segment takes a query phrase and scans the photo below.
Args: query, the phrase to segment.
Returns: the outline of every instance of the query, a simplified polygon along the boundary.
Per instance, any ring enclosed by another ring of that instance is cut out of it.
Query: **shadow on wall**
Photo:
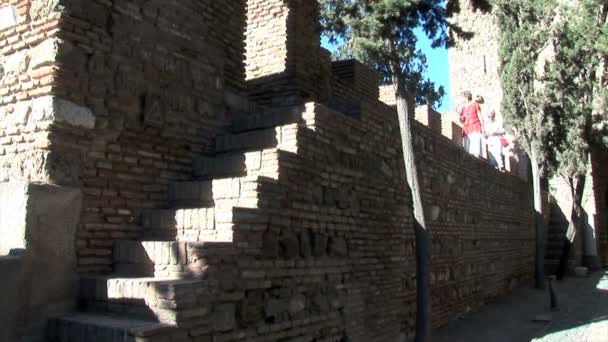
[[[42,341],[47,316],[71,310],[75,305],[74,301],[77,281],[76,272],[76,259],[74,239],[81,206],[81,193],[78,189],[46,185],[19,183],[1,183],[0,188],[0,221],[3,225],[2,237],[4,242],[11,241],[10,236],[18,237],[13,241],[22,242],[15,247],[3,244],[3,249],[11,249],[9,256],[0,256],[0,294],[0,341],[12,341],[19,337],[34,341]],[[15,202],[22,203],[18,209],[11,205]],[[14,220],[19,216],[24,220]]]

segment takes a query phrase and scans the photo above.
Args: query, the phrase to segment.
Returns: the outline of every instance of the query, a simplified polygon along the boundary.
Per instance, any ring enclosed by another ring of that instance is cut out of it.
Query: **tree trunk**
[[[582,219],[583,217],[582,200],[585,183],[585,176],[578,176],[574,179],[571,178],[566,181],[569,185],[572,199],[571,210],[568,229],[566,236],[558,270],[557,278],[561,280],[567,271],[569,258],[570,258],[570,251],[574,243],[576,236],[580,234],[584,240],[584,234],[581,234],[583,225]]]
[[[396,96],[398,117],[401,137],[403,155],[408,185],[411,191],[413,205],[415,238],[416,244],[416,302],[417,306],[416,325],[416,332],[415,341],[418,342],[430,341],[431,316],[430,309],[429,262],[430,258],[428,228],[425,220],[422,199],[421,188],[418,175],[418,170],[415,158],[414,144],[412,130],[412,115],[409,111],[405,89],[403,84],[399,81],[396,81]]]
[[[545,285],[544,261],[545,247],[545,232],[543,212],[543,201],[541,185],[541,174],[539,165],[537,161],[538,160],[536,156],[532,155],[531,158],[533,185],[533,194],[535,214],[535,237],[536,241],[535,246],[535,287],[539,289],[544,289]]]

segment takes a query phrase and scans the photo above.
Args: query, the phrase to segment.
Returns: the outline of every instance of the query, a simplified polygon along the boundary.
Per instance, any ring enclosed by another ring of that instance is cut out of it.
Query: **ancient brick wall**
[[[213,299],[206,306],[212,309],[207,319],[213,326],[204,326],[205,319],[192,323],[189,334],[207,334],[224,341],[251,340],[335,341],[346,338],[352,341],[373,341],[392,340],[412,335],[415,321],[415,264],[411,206],[403,169],[395,110],[377,101],[362,102],[358,119],[317,103],[307,103],[303,109],[300,123],[283,125],[263,133],[275,137],[277,147],[246,153],[247,177],[213,181],[216,223],[226,199],[237,205],[231,215],[233,238],[229,243],[209,242],[200,248],[186,242],[184,260],[191,260],[196,248],[206,249],[204,273]],[[432,241],[432,263],[431,278],[434,326],[439,326],[529,281],[533,274],[533,215],[528,184],[516,177],[498,172],[482,161],[470,156],[448,139],[420,124],[415,124],[416,144]],[[170,270],[170,252],[160,252],[157,247],[144,246],[157,265],[155,272]],[[183,239],[181,227],[189,225],[190,217],[186,210],[176,218],[179,239]],[[212,249],[233,247],[216,256]],[[176,309],[187,317],[188,305]],[[127,290],[116,290],[116,296],[128,295]]]
[[[111,271],[110,261],[113,238],[134,238],[140,235],[139,220],[141,209],[163,205],[168,181],[190,178],[192,154],[210,151],[212,139],[226,122],[224,95],[231,89],[242,90],[244,86],[244,2],[236,0],[224,5],[211,0],[165,3],[154,3],[90,1],[85,4],[37,1],[16,3],[21,23],[0,32],[3,64],[2,91],[2,121],[0,159],[2,181],[26,180],[82,187],[84,193],[83,208],[77,240],[80,272]]]
[[[0,182],[13,181],[48,181],[51,175],[47,173],[46,166],[52,162],[45,148],[48,144],[48,127],[54,118],[44,113],[44,106],[34,106],[32,100],[51,93],[55,67],[53,50],[53,38],[57,35],[59,23],[58,14],[36,15],[35,8],[30,16],[30,1],[1,1],[0,6],[6,15],[2,20],[8,23],[0,33]],[[11,16],[11,12],[17,16]]]
[[[442,122],[442,118],[440,113],[435,111],[431,106],[427,105],[423,105],[415,108],[415,120],[428,127],[432,130],[438,133],[441,133],[443,127]]]
[[[477,307],[509,292],[515,287],[527,283],[533,276],[534,244],[533,211],[529,184],[514,175],[501,174],[485,162],[469,155],[447,138],[425,129],[417,129],[420,158],[421,177],[432,239],[432,286],[433,312],[437,323],[442,324],[473,308]]]
[[[329,58],[320,46],[319,6],[317,1],[285,0],[247,0],[246,67],[246,76],[249,86],[251,98],[258,103],[266,105],[280,105],[293,104],[304,99],[327,99],[330,69]]]
[[[243,2],[195,1],[155,2],[94,0],[78,2],[34,0],[35,15],[52,22],[42,29],[50,56],[38,65],[32,53],[26,75],[36,66],[52,68],[51,84],[33,82],[49,92],[35,93],[30,102],[28,121],[38,113],[50,123],[42,128],[44,139],[38,145],[55,158],[40,169],[49,176],[43,182],[79,187],[83,192],[82,207],[75,243],[81,280],[80,309],[131,319],[139,315],[169,324],[145,337],[148,342],[170,339],[174,341],[216,340],[301,341],[386,341],[413,335],[415,314],[415,263],[411,208],[401,156],[395,109],[378,101],[378,78],[360,64],[349,62],[332,64],[319,46],[314,26],[305,25],[318,8],[305,1],[248,1],[250,12],[255,4],[270,4],[272,9],[263,9],[255,16],[284,19],[284,3],[294,10],[285,27],[297,27],[299,40],[288,42],[287,58],[296,64],[289,77],[265,84],[254,95],[270,104],[282,93],[318,100],[290,108],[276,108],[232,120],[226,114],[225,91],[243,86],[245,69],[240,59],[244,42],[234,40],[245,26]],[[529,185],[472,157],[439,133],[437,123],[431,129],[415,124],[416,143],[432,240],[432,279],[434,323],[435,327],[531,279],[533,260],[533,229]],[[32,138],[20,138],[28,123],[7,126],[17,136],[3,141],[32,143]],[[68,319],[67,334],[107,333],[112,330],[84,329]],[[18,39],[7,37],[2,57],[7,56]],[[20,156],[34,147],[27,146],[12,153]],[[36,32],[37,25],[23,27],[21,32]],[[207,173],[194,170],[199,159]],[[19,92],[11,81],[8,92]],[[96,319],[89,325],[109,323]],[[8,103],[19,103],[17,94]],[[69,4],[62,12],[56,5]],[[331,94],[333,101],[321,104]],[[163,281],[160,277],[182,277]]]
[[[414,320],[414,249],[410,206],[400,155],[398,130],[394,110],[377,102],[365,102],[362,106],[360,120],[345,116],[320,105],[308,105],[306,115],[307,129],[299,131],[297,155],[287,154],[285,162],[279,162],[279,183],[286,188],[287,208],[280,211],[289,224],[274,230],[282,243],[305,255],[301,249],[303,236],[313,241],[328,239],[346,247],[345,251],[335,254],[329,249],[326,263],[315,263],[316,269],[304,270],[306,263],[295,262],[294,274],[321,273],[327,279],[322,286],[344,290],[343,300],[336,303],[345,323],[344,327],[336,326],[336,334],[341,330],[354,341],[380,340],[412,332]],[[440,325],[467,311],[508,292],[512,288],[528,281],[533,273],[533,218],[528,185],[515,177],[498,173],[485,163],[467,155],[457,145],[424,127],[416,125],[416,142],[422,173],[422,180],[432,236],[432,274],[434,325]],[[297,277],[291,278],[297,284],[311,282]],[[345,263],[340,262],[340,253],[346,253],[348,258]],[[307,298],[316,296],[302,289],[301,295]],[[335,266],[327,269],[320,266],[327,263]],[[267,272],[270,283],[275,284],[272,276]]]
[[[246,52],[246,79],[254,79],[281,73],[287,71],[287,56],[288,52],[287,41],[287,19],[290,13],[287,4],[284,0],[267,1],[259,0],[247,0],[247,7]]]
[[[59,88],[64,96],[91,108],[98,120],[96,130],[87,135],[67,127],[57,127],[63,147],[80,160],[82,167],[81,179],[84,190],[83,212],[77,241],[80,271],[111,271],[110,259],[113,240],[119,238],[134,238],[140,236],[139,220],[141,209],[163,206],[167,197],[168,181],[190,179],[192,154],[209,151],[214,137],[225,122],[224,92],[228,86],[242,84],[242,53],[238,53],[238,28],[244,29],[244,6],[238,1],[220,6],[216,1],[188,1],[140,4],[135,1],[114,2],[111,6],[101,1],[88,4],[86,10],[69,12],[64,19],[61,36],[74,45],[73,56],[65,73],[60,73]]]

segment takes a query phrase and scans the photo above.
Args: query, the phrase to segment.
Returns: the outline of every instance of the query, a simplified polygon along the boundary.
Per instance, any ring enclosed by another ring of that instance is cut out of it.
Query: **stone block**
[[[329,311],[330,305],[327,297],[320,293],[317,293],[312,299],[312,307],[315,312],[322,313]]]
[[[34,336],[41,334],[47,317],[51,312],[63,312],[74,308],[77,294],[77,288],[75,238],[76,230],[80,215],[82,197],[80,189],[56,186],[33,184],[1,184],[0,189],[0,197],[7,195],[7,185],[12,193],[7,203],[0,203],[0,219],[4,228],[6,224],[15,224],[13,233],[2,232],[3,246],[7,246],[5,240],[13,234],[16,241],[24,245],[25,250],[20,257],[22,262],[19,274],[4,274],[7,270],[0,267],[0,275],[4,282],[16,281],[19,285],[11,289],[11,283],[5,283],[1,288],[4,297],[15,298],[13,302],[2,302],[0,316],[0,331],[12,333],[18,325]],[[20,317],[17,325],[12,321],[14,317]],[[5,214],[10,216],[6,222]],[[6,212],[9,207],[11,212]]]
[[[289,313],[293,315],[297,314],[301,312],[306,308],[307,298],[302,294],[298,294],[294,296],[289,300],[289,305],[288,309]]]
[[[164,123],[164,111],[163,104],[159,95],[151,93],[146,93],[144,100],[144,108],[143,123],[147,126],[160,128]]]
[[[8,75],[10,74],[14,75],[19,76],[27,71],[30,64],[31,58],[27,52],[23,51],[18,51],[10,55],[4,56],[0,59],[4,74]]]
[[[329,239],[329,254],[330,256],[339,257],[346,257],[348,254],[348,247],[345,239],[343,238],[337,237],[333,237]]]
[[[277,145],[278,141],[276,131],[273,129],[265,129],[261,130],[250,131],[238,134],[226,135],[221,135],[216,138],[216,151],[221,153],[222,152],[234,151],[251,150],[271,147]]]
[[[213,180],[213,199],[224,199],[239,198],[241,191],[241,186],[239,178],[229,178],[225,179],[219,179]]]
[[[291,259],[296,258],[300,255],[299,248],[299,242],[298,237],[292,234],[288,234],[283,236],[280,241],[281,247],[281,253],[284,258]]]
[[[11,5],[4,5],[0,7],[0,31],[17,24],[17,13],[15,7]]]
[[[279,251],[279,243],[278,236],[274,233],[269,231],[264,233],[263,237],[262,254],[265,258],[273,259],[278,257]]]
[[[70,101],[62,99],[56,96],[49,96],[51,95],[37,98],[32,101],[32,119],[36,122],[44,121],[48,120],[62,123],[66,123],[73,126],[89,129],[93,129],[95,126],[95,117],[90,109],[76,104]]]
[[[265,302],[264,307],[264,311],[266,318],[275,318],[279,317],[282,313],[287,312],[289,306],[288,302],[282,299],[272,298],[268,298]]]
[[[220,304],[215,306],[212,316],[214,330],[222,332],[229,331],[236,327],[236,305],[231,303],[229,304]]]
[[[193,207],[204,203],[213,201],[212,186],[211,182],[203,181],[205,182],[185,182],[171,183],[168,190],[169,194],[169,201],[172,206],[191,206]]]
[[[239,313],[240,321],[245,324],[252,324],[264,319],[263,318],[264,308],[264,304],[263,293],[260,291],[247,291],[245,298],[241,302],[239,306]]]
[[[299,234],[300,249],[300,253],[301,257],[306,258],[308,258],[312,256],[311,236],[309,231],[304,231]]]
[[[312,236],[312,250],[313,256],[317,257],[321,257],[326,255],[327,251],[328,236],[318,233],[314,233]]]
[[[42,18],[49,16],[52,12],[59,12],[62,8],[60,5],[60,0],[32,0],[29,13],[30,18],[34,20]]]
[[[8,255],[11,249],[20,248],[26,248],[26,228],[27,206],[29,198],[28,188],[28,183],[0,183],[0,237],[0,256],[4,255]]]
[[[49,66],[53,65],[57,62],[57,58],[59,54],[60,46],[61,41],[57,38],[49,38],[36,46],[32,49],[31,54],[31,58],[30,65],[32,69],[36,69],[45,66]]]

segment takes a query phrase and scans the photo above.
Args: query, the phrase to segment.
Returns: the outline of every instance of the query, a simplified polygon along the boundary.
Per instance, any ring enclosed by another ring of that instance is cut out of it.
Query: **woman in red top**
[[[481,120],[481,109],[479,103],[472,101],[472,94],[468,91],[464,91],[462,94],[466,102],[461,108],[459,112],[460,121],[463,125],[464,147],[466,151],[475,156],[480,157],[482,153],[482,145],[481,143],[483,131],[483,124]]]

